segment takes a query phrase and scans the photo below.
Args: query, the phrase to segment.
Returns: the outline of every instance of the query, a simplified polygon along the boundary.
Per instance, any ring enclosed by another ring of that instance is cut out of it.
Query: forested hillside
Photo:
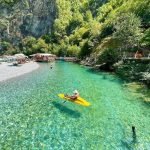
[[[149,0],[78,0],[54,0],[50,2],[47,0],[43,1],[39,0],[28,0],[21,2],[17,0],[1,0],[0,24],[1,48],[1,53],[11,53],[22,52],[28,55],[37,52],[51,52],[61,56],[77,56],[82,59],[88,57],[92,58],[91,60],[97,62],[103,62],[103,59],[109,59],[109,55],[111,57],[110,63],[114,63],[120,56],[121,52],[128,51],[136,51],[138,48],[145,49],[149,48],[150,44],[150,5]]]
[[[147,37],[149,33],[150,11],[150,5],[148,0],[144,1],[140,0],[111,0],[101,6],[93,7],[98,3],[93,1],[89,2],[85,1],[80,2],[75,1],[72,3],[69,1],[62,1],[57,3],[58,9],[58,13],[54,25],[54,30],[52,40],[52,46],[56,52],[60,55],[78,55],[82,58],[89,56],[92,53],[96,52],[97,57],[101,51],[104,51],[104,49],[110,49],[115,53],[119,47],[120,49],[126,50],[130,48],[134,49],[135,47],[144,46],[148,46],[148,39]],[[64,9],[62,4],[60,3],[64,3]]]

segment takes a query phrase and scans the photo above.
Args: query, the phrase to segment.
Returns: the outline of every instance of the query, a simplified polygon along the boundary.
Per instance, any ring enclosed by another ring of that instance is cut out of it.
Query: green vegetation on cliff
[[[150,47],[149,33],[150,21],[150,5],[149,0],[79,0],[57,0],[50,4],[48,1],[42,2],[39,0],[33,0],[32,2],[29,0],[24,1],[23,6],[19,6],[23,3],[16,0],[0,0],[3,7],[10,4],[12,8],[11,15],[12,13],[15,17],[14,12],[16,7],[20,10],[15,14],[20,14],[20,21],[14,21],[15,24],[19,24],[17,28],[13,28],[12,19],[8,20],[8,15],[1,17],[0,23],[1,33],[2,38],[1,43],[5,41],[11,45],[13,41],[13,45],[6,48],[1,47],[1,52],[11,51],[9,48],[16,46],[19,46],[19,50],[27,54],[30,54],[36,52],[51,52],[56,54],[60,56],[77,56],[83,59],[84,58],[89,57],[97,63],[103,60],[107,62],[107,59],[101,58],[101,53],[103,57],[105,52],[111,56],[113,55],[111,51],[115,51],[115,56],[117,52],[118,60],[124,52],[133,52],[139,48],[145,49]],[[36,42],[35,42],[29,46],[24,41],[32,39],[31,36],[35,37]],[[44,48],[39,47],[39,41],[42,42]],[[54,22],[51,20],[49,20],[49,16],[52,16],[53,14]],[[110,64],[114,63],[117,59],[113,60]],[[27,9],[28,10],[26,15],[25,13]],[[22,12],[20,8],[23,8]],[[51,7],[51,11],[47,11],[50,9]],[[46,11],[40,11],[44,9]],[[23,13],[23,18],[22,16],[21,12]],[[49,22],[50,25],[46,24]]]
[[[85,0],[81,1],[77,0],[72,1],[68,0],[56,0],[57,8],[57,13],[52,32],[48,35],[51,39],[49,43],[51,45],[52,51],[59,55],[65,55],[70,56],[74,55],[82,58],[95,56],[97,61],[103,52],[105,48],[108,53],[109,53],[108,49],[113,49],[121,56],[124,51],[129,52],[134,52],[140,47],[145,48],[149,47],[150,42],[148,36],[149,38],[149,34],[150,10],[150,5],[148,0],[116,0],[102,1],[98,3],[98,1],[89,1]],[[107,41],[104,47],[104,41]],[[112,43],[113,40],[113,46]],[[119,52],[122,51],[122,53]]]

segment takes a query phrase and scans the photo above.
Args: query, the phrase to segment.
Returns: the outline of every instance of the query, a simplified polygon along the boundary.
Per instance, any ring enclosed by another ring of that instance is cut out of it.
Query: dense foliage
[[[17,0],[0,0],[0,2],[1,6],[10,7],[8,6],[13,6],[15,4],[17,4],[15,3],[19,1]]]
[[[83,58],[91,56],[98,57],[98,61],[103,53],[104,56],[104,49],[106,50],[107,56],[112,55],[112,50],[115,54],[121,51],[131,51],[132,48],[134,52],[138,48],[150,48],[150,5],[149,0],[81,0],[56,0],[56,18],[53,25],[51,32],[44,35],[37,39],[30,36],[22,38],[16,45],[11,45],[11,40],[1,41],[1,52],[9,52],[19,46],[19,50],[23,52],[28,55],[33,53],[40,52],[51,52],[56,54],[60,56],[77,56],[83,59]],[[0,0],[1,4],[6,5],[10,4],[11,5],[18,2],[17,0]],[[111,45],[110,39],[113,40],[113,45]],[[105,61],[107,60],[101,59]]]
[[[113,49],[113,47],[115,51],[120,51],[121,48],[123,52],[124,51],[132,51],[128,49],[132,49],[135,51],[137,47],[145,46],[149,46],[149,29],[145,30],[149,26],[150,18],[150,5],[148,0],[109,0],[108,2],[104,1],[89,1],[85,0],[81,1],[77,0],[72,1],[68,0],[57,0],[57,18],[54,25],[54,31],[48,36],[52,37],[50,44],[55,48],[55,52],[61,55],[73,55],[81,57],[79,58],[84,58],[91,55],[91,53],[96,53],[100,54],[104,47],[100,48],[101,43],[102,45],[105,38],[112,37],[116,42],[116,46],[112,46],[105,44],[105,48],[109,54],[108,49]],[[69,51],[71,47],[72,51]],[[105,4],[101,4],[105,2]]]

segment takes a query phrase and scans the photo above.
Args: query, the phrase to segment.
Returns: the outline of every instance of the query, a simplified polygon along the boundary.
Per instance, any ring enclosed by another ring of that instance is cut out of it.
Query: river
[[[50,64],[42,63],[40,64],[40,68],[32,72],[16,78],[0,83],[0,149],[11,149],[15,150],[24,149],[64,150],[126,150],[130,149],[137,150],[146,150],[150,149],[150,106],[144,102],[143,102],[138,93],[131,91],[125,86],[123,81],[116,76],[112,74],[101,72],[95,72],[88,68],[76,64],[58,61],[53,63],[53,69],[50,68]],[[57,96],[60,93],[66,93],[71,94],[76,89],[80,92],[80,96],[90,102],[92,106],[84,107],[71,102],[65,102]],[[132,126],[135,126],[136,132],[136,136],[133,136],[132,131]]]

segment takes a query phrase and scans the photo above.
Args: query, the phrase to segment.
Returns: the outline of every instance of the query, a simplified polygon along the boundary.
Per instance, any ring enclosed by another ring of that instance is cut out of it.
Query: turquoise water
[[[46,64],[41,64],[39,69],[28,74],[0,83],[0,149],[9,150],[9,149],[18,150],[40,149],[43,150],[129,150],[146,150],[150,149],[150,106],[142,101],[138,94],[134,93],[127,89],[127,87],[123,86],[123,82],[113,75],[106,73],[99,73],[93,72],[89,69],[76,64],[61,62],[53,63],[53,69],[50,69],[50,65]],[[74,89],[79,89],[81,97],[82,97],[91,103],[91,107],[85,107],[69,102],[63,103],[62,99],[58,98],[57,93],[67,93],[71,94]],[[131,127],[133,124],[136,128],[136,138],[132,138],[132,132]]]

